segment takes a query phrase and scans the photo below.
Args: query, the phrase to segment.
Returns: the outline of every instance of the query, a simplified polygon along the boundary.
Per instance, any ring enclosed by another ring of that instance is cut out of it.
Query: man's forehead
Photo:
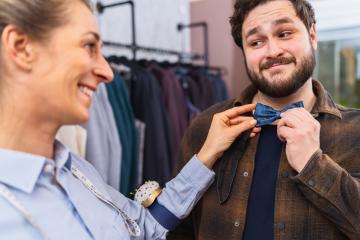
[[[258,6],[251,11],[250,11],[244,21],[243,28],[243,33],[247,34],[248,31],[252,31],[255,28],[261,27],[262,25],[271,23],[272,24],[278,24],[282,23],[291,22],[298,18],[296,14],[295,10],[291,2],[286,0],[279,0],[277,1],[271,1],[264,4]]]

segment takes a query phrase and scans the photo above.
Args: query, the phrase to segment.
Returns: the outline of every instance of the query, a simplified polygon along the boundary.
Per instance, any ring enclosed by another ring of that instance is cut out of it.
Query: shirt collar
[[[68,147],[67,147],[59,141],[57,140],[55,140],[54,147],[54,158],[57,170],[61,169],[64,167],[65,167],[69,170],[71,170],[71,167],[72,163],[70,151]]]
[[[337,107],[336,103],[334,102],[329,93],[328,93],[320,82],[316,80],[313,80],[312,83],[314,92],[317,97],[316,103],[315,104],[311,112],[316,118],[320,113],[325,113],[333,115],[341,119],[342,117],[341,113]],[[247,87],[239,97],[234,100],[233,105],[234,106],[238,106],[251,103],[253,98],[257,91],[256,87],[255,86],[251,84],[251,85]]]
[[[23,152],[14,151],[12,150],[0,149],[0,182],[4,183],[10,186],[18,189],[28,193],[32,192],[39,176],[42,171],[45,161],[45,157],[31,154]]]
[[[45,157],[28,153],[4,149],[0,149],[0,182],[12,187],[28,193],[32,192],[40,175],[43,170],[46,161],[50,161],[45,158]],[[54,157],[56,168],[57,170],[63,168],[64,166],[70,170],[71,168],[71,158],[69,149],[63,145],[63,144],[56,140],[54,144]]]

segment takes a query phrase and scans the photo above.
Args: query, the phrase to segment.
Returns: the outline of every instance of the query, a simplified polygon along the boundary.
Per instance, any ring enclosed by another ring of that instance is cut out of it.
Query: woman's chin
[[[75,115],[69,116],[63,121],[61,125],[76,125],[83,124],[87,122],[88,122],[89,118],[89,111],[87,110],[88,111],[79,112]]]

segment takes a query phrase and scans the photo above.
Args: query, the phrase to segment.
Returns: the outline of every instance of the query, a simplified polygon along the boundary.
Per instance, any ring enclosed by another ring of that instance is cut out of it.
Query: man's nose
[[[267,57],[270,58],[276,58],[280,56],[284,53],[284,50],[278,42],[274,40],[269,40],[267,44]]]

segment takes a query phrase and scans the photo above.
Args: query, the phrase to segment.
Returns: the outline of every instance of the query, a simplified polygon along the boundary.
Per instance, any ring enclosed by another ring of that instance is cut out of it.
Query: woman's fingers
[[[241,106],[237,107],[234,107],[223,112],[219,113],[218,114],[223,117],[228,119],[229,120],[233,118],[237,117],[242,114],[249,112],[255,109],[256,105],[254,104],[248,104],[246,105]]]
[[[258,133],[261,131],[261,127],[257,127],[253,128],[253,131],[251,132]]]
[[[225,117],[224,119],[226,122],[227,126],[232,127],[235,125],[238,125],[244,122],[253,120],[254,118],[252,117],[240,115],[236,115],[236,114],[240,114],[245,112],[248,111],[252,111],[256,105],[252,104],[248,104],[250,105],[245,105],[243,106],[230,109],[227,111],[223,112]],[[251,134],[250,132],[250,137],[255,137],[261,130],[261,128],[255,127],[251,124],[250,123],[249,127],[253,127]],[[244,131],[243,127],[242,127],[238,130],[243,131]],[[247,130],[250,128],[246,128],[244,129]],[[234,117],[231,120],[230,117]],[[238,133],[241,134],[241,133],[242,132]]]
[[[236,116],[238,117],[234,117],[234,118],[229,120],[228,123],[231,127],[231,125],[236,125],[245,121],[247,121],[253,119],[253,117],[243,116]]]
[[[261,128],[260,127],[256,127],[252,129],[252,131],[249,136],[251,138],[255,137],[257,134],[261,132]]]
[[[198,159],[204,163],[207,167],[211,168],[214,163],[242,132],[255,127],[257,121],[252,117],[242,116],[240,115],[255,109],[255,104],[250,104],[239,107],[236,107],[214,115],[207,137],[203,145],[198,154]],[[260,129],[256,129],[253,133],[256,134]]]
[[[242,133],[243,132],[249,129],[254,128],[257,122],[254,118],[250,118],[250,119],[244,121],[236,125],[232,125],[231,127],[231,131],[236,137]]]

